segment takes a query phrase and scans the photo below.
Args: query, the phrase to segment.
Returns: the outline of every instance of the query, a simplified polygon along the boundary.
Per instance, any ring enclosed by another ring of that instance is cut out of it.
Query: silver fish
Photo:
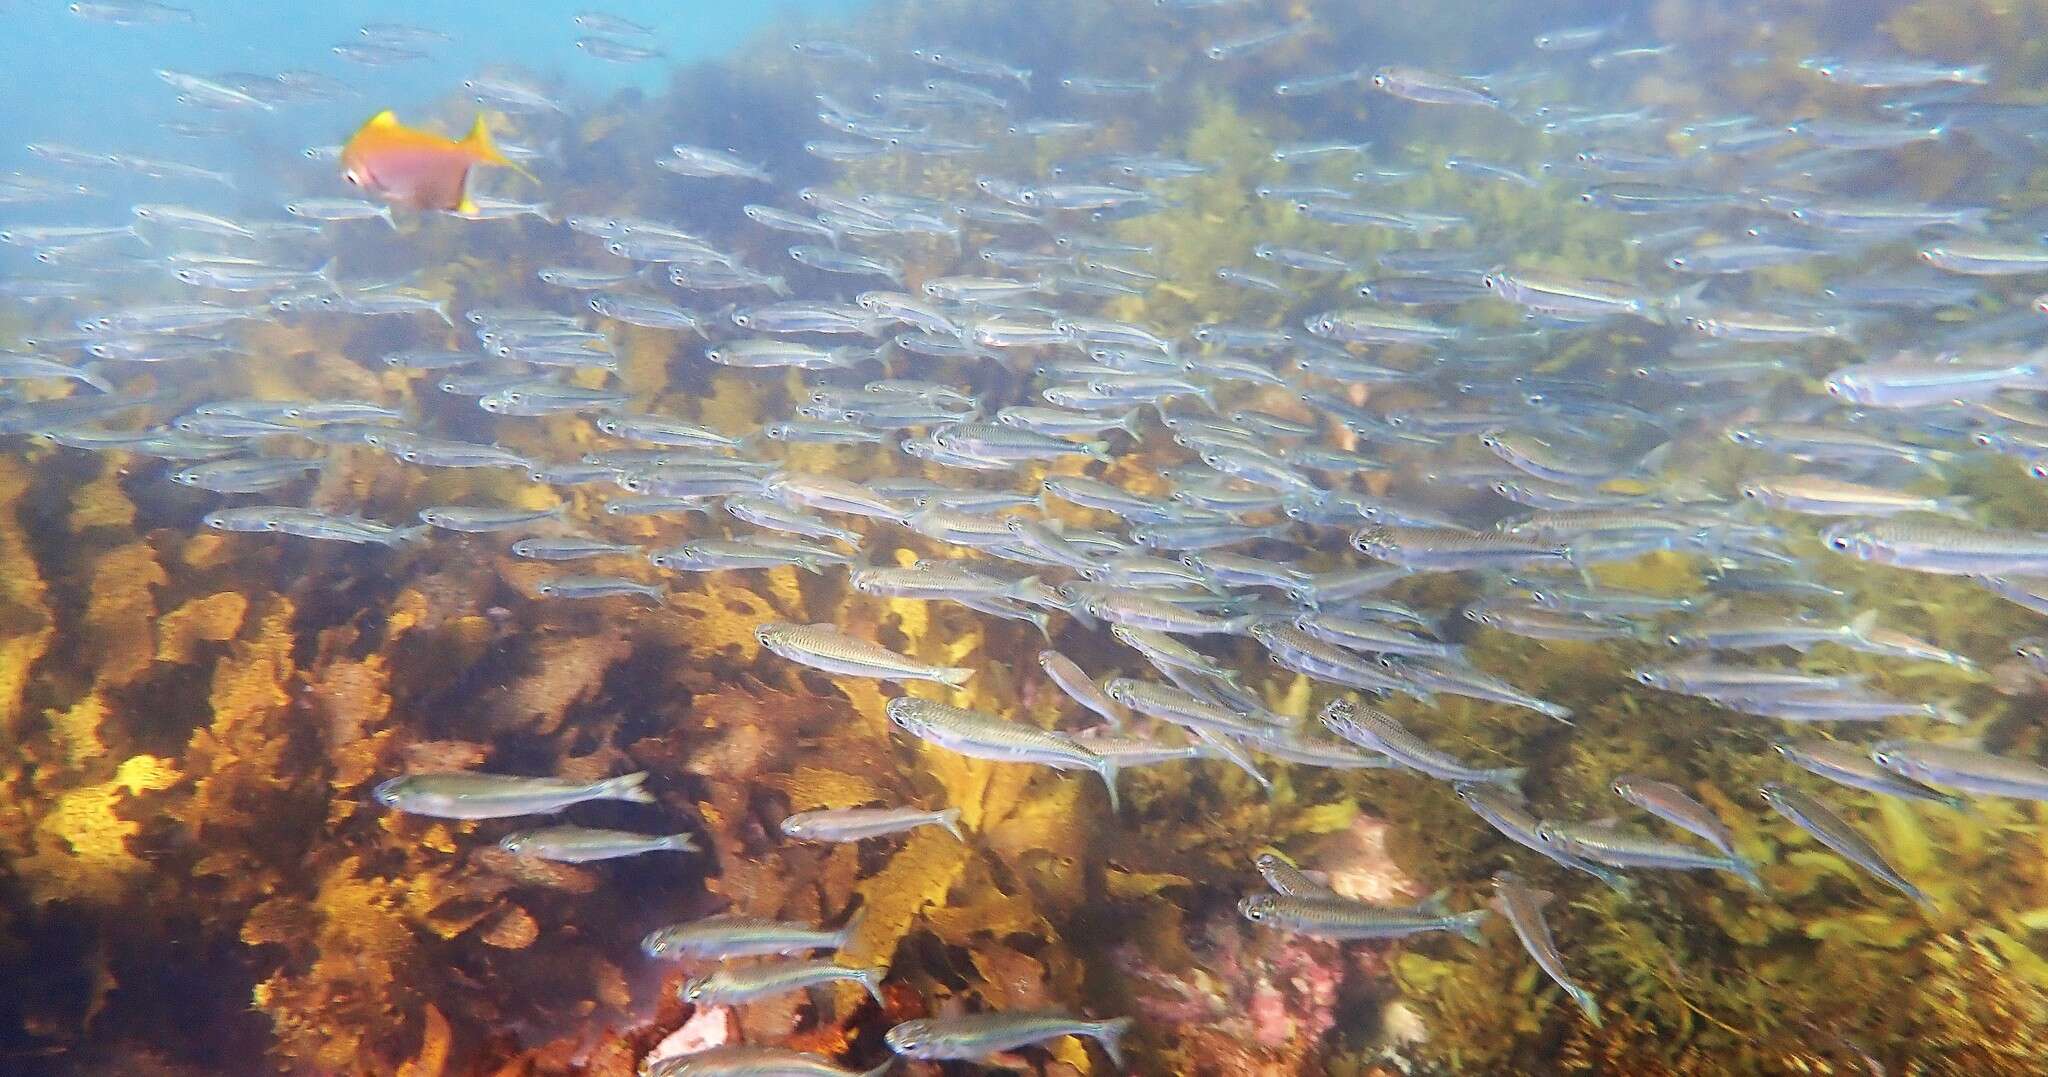
[[[1402,938],[1421,933],[1444,930],[1454,931],[1476,944],[1483,941],[1479,927],[1491,913],[1483,909],[1451,914],[1440,896],[1413,909],[1384,908],[1336,896],[1311,896],[1293,897],[1277,894],[1254,894],[1241,899],[1237,907],[1247,921],[1289,932],[1336,940]]]
[[[1539,966],[1573,1001],[1597,1028],[1602,1024],[1599,1003],[1590,991],[1570,977],[1543,913],[1544,908],[1555,896],[1548,891],[1529,887],[1513,872],[1500,872],[1494,878],[1495,893],[1489,903],[1512,927],[1526,950]]]
[[[410,813],[457,819],[491,819],[533,814],[549,814],[592,800],[613,800],[649,804],[657,802],[642,786],[649,775],[639,772],[594,782],[586,782],[470,772],[450,772],[411,775],[389,779],[376,785],[372,796],[382,805]]]
[[[975,672],[971,668],[930,666],[849,634],[829,623],[802,625],[785,622],[771,622],[757,627],[755,634],[761,645],[774,653],[795,662],[833,674],[894,680],[930,680],[954,686],[964,684]]]
[[[1118,1070],[1124,1065],[1119,1041],[1134,1021],[1128,1017],[1094,1022],[1057,1013],[981,1013],[950,1017],[913,1019],[894,1026],[885,1035],[885,1041],[899,1056],[935,1060],[980,1060],[1001,1052],[1063,1036],[1079,1036],[1095,1039]]]
[[[685,981],[676,992],[681,1001],[701,1006],[734,1005],[823,984],[851,980],[858,982],[880,1004],[885,1004],[880,992],[880,982],[887,972],[876,968],[860,969],[841,966],[828,960],[774,962],[739,968],[723,968]]]
[[[1906,895],[1921,906],[1930,908],[1934,905],[1931,897],[1901,876],[1888,862],[1874,844],[1822,802],[1798,790],[1780,783],[1765,783],[1759,791],[1765,803],[1811,835],[1823,845]]]
[[[556,826],[516,832],[499,839],[499,846],[508,852],[542,859],[572,863],[584,863],[638,855],[655,851],[700,852],[688,833],[663,836],[572,826]]]
[[[1116,764],[1064,734],[1003,719],[989,714],[907,696],[891,700],[886,709],[891,721],[914,737],[969,757],[1000,761],[1037,763],[1064,769],[1089,769],[1101,776],[1108,793],[1112,812],[1117,811]]]
[[[964,842],[965,836],[959,827],[960,809],[925,810],[905,807],[822,809],[798,813],[785,817],[779,825],[784,835],[801,840],[832,842],[848,842],[897,834],[928,825],[939,825]]]
[[[1879,741],[1871,750],[1871,758],[1880,766],[1913,781],[1958,789],[1967,793],[2048,801],[2048,769],[2030,761],[2002,756],[1967,747],[1900,739]]]

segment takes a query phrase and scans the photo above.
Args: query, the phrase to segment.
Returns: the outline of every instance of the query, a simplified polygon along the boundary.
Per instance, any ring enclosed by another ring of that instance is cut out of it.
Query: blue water
[[[7,7],[7,33],[0,35],[0,69],[7,72],[7,88],[0,96],[0,127],[14,136],[0,155],[0,168],[29,167],[23,142],[50,141],[109,152],[196,158],[188,142],[160,130],[162,122],[216,117],[233,126],[307,125],[291,134],[307,146],[341,141],[360,117],[389,106],[405,115],[460,89],[462,80],[486,66],[523,70],[536,82],[562,89],[572,97],[600,95],[627,86],[658,88],[671,66],[721,55],[761,28],[781,19],[840,16],[863,5],[861,0],[793,0],[729,3],[712,0],[623,0],[597,5],[575,0],[520,0],[510,3],[459,3],[448,0],[359,0],[330,4],[283,0],[194,0],[183,5],[196,13],[195,23],[125,27],[89,21],[72,14],[64,0],[36,0]],[[216,114],[179,105],[176,92],[156,77],[159,67],[208,77],[228,70],[265,73],[302,68],[342,79],[362,91],[360,100],[289,110],[283,118],[238,113]],[[453,40],[424,48],[430,58],[388,67],[367,67],[343,61],[329,51],[336,44],[363,42],[357,30],[367,22],[398,22],[445,32]],[[657,29],[650,43],[668,56],[637,65],[593,60],[574,46],[585,32],[571,21],[575,13],[598,9]]]

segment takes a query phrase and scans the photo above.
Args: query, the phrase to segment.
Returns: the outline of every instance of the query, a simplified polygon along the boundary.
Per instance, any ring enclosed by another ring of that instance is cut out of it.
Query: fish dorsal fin
[[[401,126],[394,110],[386,109],[373,116],[366,124],[366,128],[395,128]]]

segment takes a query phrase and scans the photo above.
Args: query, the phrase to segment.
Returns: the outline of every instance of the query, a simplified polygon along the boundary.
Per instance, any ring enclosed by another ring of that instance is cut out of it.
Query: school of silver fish
[[[806,182],[716,146],[675,144],[656,183],[745,193],[744,213],[655,219],[474,192],[481,221],[514,221],[557,254],[534,280],[492,282],[520,302],[478,306],[355,272],[336,255],[398,235],[392,208],[327,185],[273,192],[274,212],[228,212],[267,179],[112,152],[30,142],[39,169],[0,176],[1,240],[34,258],[0,282],[35,330],[0,353],[0,425],[23,449],[113,453],[206,495],[193,527],[355,544],[392,559],[423,543],[472,542],[564,566],[533,597],[660,606],[695,574],[792,567],[844,581],[848,600],[951,602],[1043,634],[1038,671],[1074,704],[1060,729],[937,700],[978,668],[931,664],[831,623],[759,625],[765,660],[926,689],[887,705],[898,734],[979,759],[1092,772],[1114,814],[1123,769],[1176,766],[1386,768],[1389,782],[1440,781],[1527,856],[1494,879],[1490,906],[1374,907],[1272,856],[1238,908],[1256,926],[1347,941],[1451,930],[1474,940],[1495,911],[1586,1017],[1599,1020],[1598,986],[1573,980],[1531,878],[1582,873],[1624,891],[1646,871],[1720,872],[1772,899],[1723,818],[1677,783],[1613,774],[1613,793],[1655,823],[1574,820],[1520,791],[1537,783],[1519,759],[1475,758],[1432,736],[1431,708],[1450,698],[1574,723],[1572,711],[1469,659],[1463,642],[1481,632],[1612,649],[1653,708],[1664,693],[1831,733],[1781,741],[1782,778],[1744,796],[1916,903],[1934,900],[1890,865],[1879,837],[1830,806],[1844,787],[1960,808],[1970,796],[2048,800],[2048,768],[1965,742],[1967,706],[1887,695],[1831,654],[1940,665],[1967,685],[1996,654],[1963,655],[1887,626],[1886,572],[1959,575],[2036,614],[2048,614],[2048,534],[2015,527],[1955,488],[1960,469],[2003,456],[2048,479],[2048,319],[2048,222],[1999,204],[1926,204],[1892,183],[1894,155],[1939,147],[1986,172],[1985,191],[2032,166],[1998,145],[2048,128],[2048,106],[2000,101],[1989,70],[1935,56],[1812,56],[1806,72],[1851,92],[1837,115],[1779,116],[1611,107],[1610,76],[1665,63],[1670,48],[1627,19],[1540,34],[1520,60],[1483,75],[1408,63],[1305,66],[1273,81],[1265,107],[1329,94],[1367,98],[1374,114],[1470,132],[1466,153],[1430,161],[1372,141],[1344,112],[1255,163],[1144,141],[1117,118],[1172,95],[1178,71],[1270,54],[1333,57],[1317,23],[1260,0],[1127,0],[1134,17],[1180,20],[1188,55],[1135,57],[1127,70],[1035,71],[935,42],[906,55],[873,55],[854,38],[796,42],[792,53],[815,80],[816,139],[786,148]],[[279,320],[339,327],[388,318],[405,343],[364,361],[477,405],[466,431],[581,415],[602,449],[537,458],[373,399],[193,399],[176,374],[242,354],[245,327]],[[683,999],[711,1005],[851,979],[878,998],[886,972],[815,959],[850,931],[725,916],[650,933],[649,957],[783,955],[690,978]],[[415,468],[505,468],[558,490],[605,491],[602,512],[429,504],[402,522],[304,502],[311,480],[379,450]],[[655,410],[616,378],[620,326],[667,332],[674,366],[804,388],[760,426],[704,425]],[[550,815],[594,799],[652,803],[643,773],[595,783],[474,772],[392,776],[375,793],[391,809],[464,820]],[[886,1035],[897,1055],[968,1060],[1070,1034],[1094,1039],[1116,1064],[1128,1019],[989,1013],[908,1021]],[[1181,206],[1180,184],[1250,175],[1239,212],[1283,232],[1176,279],[1143,220]],[[208,76],[164,69],[162,80],[207,122],[354,94],[313,73]],[[1613,281],[1556,272],[1562,223],[1489,220],[1493,184],[1567,192],[1566,210],[1626,237],[1599,257],[1635,268]],[[936,825],[969,842],[955,806],[879,805],[790,816],[789,841],[861,841]],[[578,862],[695,848],[689,836],[551,825],[505,836],[514,854]],[[462,81],[459,93],[543,132],[569,112],[547,87],[496,71]],[[659,1074],[843,1072],[825,1060],[769,1047],[730,1047],[662,1062]],[[1198,325],[1123,319],[1130,298],[1222,285],[1252,314]],[[576,50],[618,64],[661,57],[652,28],[593,11],[576,17]],[[975,177],[967,189],[860,186],[855,166],[892,157],[951,161]],[[1600,582],[1605,569],[1673,553],[1700,565],[1704,591],[1655,594]],[[371,67],[430,53],[445,34],[378,23],[335,55]],[[1281,714],[1245,683],[1270,666],[1319,685],[1313,715]],[[105,171],[155,178],[164,198],[109,214],[83,186]],[[132,0],[70,5],[80,17],[128,27],[189,20],[182,8]],[[867,446],[896,463],[827,473],[791,464],[792,446]],[[611,518],[661,520],[658,548],[606,537]],[[1418,176],[1452,172],[1474,197],[1417,202]],[[1758,274],[1796,265],[1822,282],[1815,292],[1760,286]],[[869,555],[909,541],[931,555],[906,568]],[[1127,489],[1123,463],[1141,454],[1160,481]],[[547,150],[502,146],[550,182]],[[1742,462],[1725,476],[1687,467],[1707,452]],[[2048,645],[2021,639],[2016,653],[2045,670]],[[1628,736],[1627,730],[1573,724],[1570,737]]]

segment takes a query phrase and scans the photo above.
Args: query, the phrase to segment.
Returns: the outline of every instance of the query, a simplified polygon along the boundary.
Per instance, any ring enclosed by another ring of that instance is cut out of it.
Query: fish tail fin
[[[98,363],[88,366],[79,368],[77,380],[103,394],[112,394],[115,390],[112,384],[100,373]]]
[[[971,668],[965,667],[954,667],[943,670],[935,678],[950,686],[957,688],[963,686],[971,677],[975,671]]]
[[[635,803],[650,804],[656,803],[654,796],[642,787],[649,775],[647,771],[639,771],[598,782],[594,791],[599,799],[612,799]]]
[[[771,292],[779,297],[788,297],[792,295],[793,291],[783,276],[768,276],[762,281]]]
[[[1526,774],[1526,768],[1522,767],[1504,768],[1488,772],[1487,780],[1491,783],[1514,789],[1518,789]]]
[[[1048,644],[1052,642],[1050,632],[1051,615],[1044,611],[1034,611],[1025,618],[1034,625]]]
[[[1118,768],[1113,760],[1102,758],[1093,768],[1103,780],[1110,803],[1113,814],[1120,814],[1120,798],[1117,786]]]
[[[892,1054],[889,1058],[870,1070],[864,1072],[860,1077],[883,1077],[893,1066],[897,1058]]]
[[[1674,449],[1675,441],[1665,441],[1647,452],[1637,461],[1632,470],[1638,474],[1653,475],[1662,470]]]
[[[694,842],[692,836],[686,833],[671,834],[662,839],[663,848],[674,851],[683,852],[699,852],[699,848]]]
[[[863,905],[855,909],[836,933],[837,937],[835,948],[843,949],[858,931],[863,923],[868,913],[867,907]]]
[[[336,281],[336,276],[338,257],[331,257],[315,270],[313,275],[332,291],[339,293],[340,289]]]
[[[1708,278],[1680,290],[1661,300],[1653,302],[1651,312],[1653,320],[1663,324],[1669,324],[1678,319],[1673,317],[1689,310],[1699,309],[1701,297],[1713,278]]]
[[[1451,916],[1448,905],[1449,889],[1437,890],[1421,900],[1414,907],[1417,912],[1425,915],[1445,917]]]
[[[854,977],[879,1006],[886,1006],[886,1002],[881,992],[881,984],[887,973],[887,969],[871,967],[856,972]]]
[[[490,135],[484,114],[479,112],[472,127],[460,144],[465,149],[478,159],[490,164],[506,167],[533,182],[538,183],[538,178],[529,170],[508,158],[497,149]]]
[[[1107,462],[1110,458],[1108,442],[1098,440],[1087,442],[1080,446],[1083,452],[1092,459]]]
[[[956,807],[946,809],[938,814],[936,821],[958,839],[965,841],[965,835],[959,824],[961,816],[961,809]]]
[[[1491,914],[1490,910],[1480,908],[1457,914],[1450,917],[1447,925],[1470,942],[1483,945],[1484,939],[1479,927]]]
[[[1575,984],[1563,985],[1565,991],[1592,1025],[1597,1028],[1602,1027],[1602,1018],[1598,1000],[1588,989]]]
[[[1114,1066],[1120,1070],[1125,1066],[1121,1049],[1121,1037],[1128,1032],[1135,1019],[1128,1016],[1095,1023],[1094,1029],[1089,1033],[1100,1045]]]
[[[431,530],[430,525],[420,524],[411,527],[399,528],[392,532],[392,545],[419,540],[425,538]]]
[[[1135,439],[1140,436],[1137,425],[1142,412],[1142,407],[1133,407],[1115,424],[1115,428],[1120,429]]]
[[[1935,513],[1965,522],[1974,522],[1974,517],[1969,510],[1970,499],[1965,496],[1934,498],[1929,507]]]
[[[1753,889],[1761,893],[1766,889],[1757,871],[1755,864],[1742,856],[1731,856],[1731,871]]]

